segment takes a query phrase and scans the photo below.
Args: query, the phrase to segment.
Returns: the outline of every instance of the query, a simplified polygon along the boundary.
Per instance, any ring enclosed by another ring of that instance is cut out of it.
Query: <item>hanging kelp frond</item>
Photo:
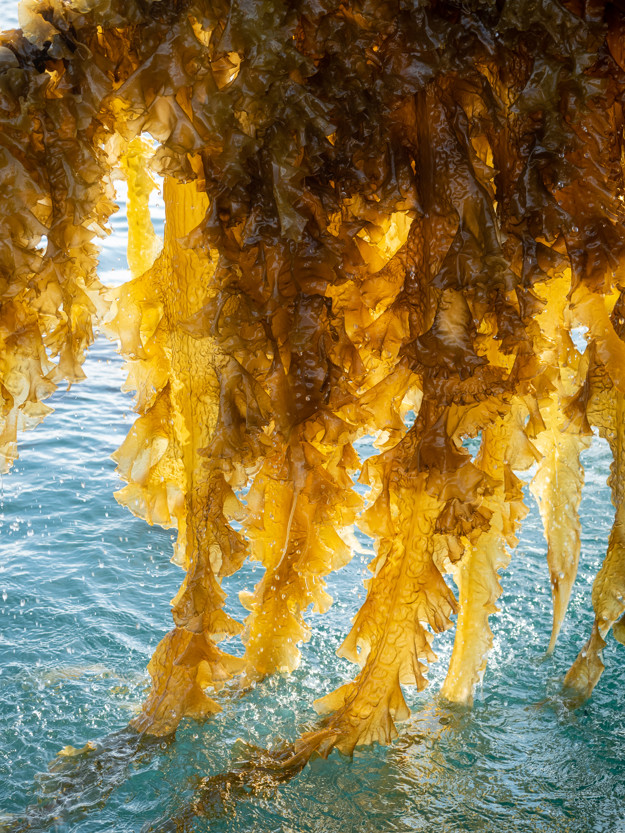
[[[173,730],[182,716],[200,717],[220,709],[216,702],[203,693],[206,687],[218,688],[242,668],[242,661],[221,651],[215,642],[240,632],[242,626],[223,611],[225,596],[218,580],[239,568],[245,551],[242,539],[228,523],[227,513],[236,517],[241,508],[230,486],[225,482],[219,457],[212,458],[210,465],[204,465],[199,453],[212,442],[220,409],[220,378],[228,364],[210,334],[198,339],[184,327],[214,293],[213,280],[216,265],[208,252],[199,252],[183,243],[207,211],[207,201],[194,182],[182,185],[169,178],[165,181],[166,229],[163,252],[150,269],[120,289],[111,324],[131,362],[131,378],[139,393],[137,408],[141,414],[115,457],[120,475],[129,483],[117,496],[118,500],[147,521],[179,529],[174,559],[186,572],[186,579],[172,603],[176,627],[159,644],[149,666],[153,686],[141,715],[132,722],[137,729],[161,735]],[[144,224],[145,234],[138,235],[129,262],[148,264],[150,259],[151,227]],[[134,156],[135,174],[129,181],[129,208],[134,216],[140,216],[139,199],[145,199],[146,189],[136,187],[142,178]],[[151,396],[140,395],[149,386]]]
[[[625,611],[625,540],[623,528],[624,521],[625,475],[625,398],[616,381],[611,376],[607,366],[598,357],[599,351],[594,344],[588,355],[588,370],[584,386],[571,409],[582,409],[590,424],[598,428],[600,434],[608,441],[613,457],[609,482],[616,513],[604,561],[595,579],[592,591],[592,602],[595,615],[595,622],[590,636],[565,678],[565,685],[572,689],[583,699],[590,696],[604,669],[602,655],[606,637],[613,626],[616,639],[623,643],[623,629],[620,621]],[[624,297],[621,291],[613,310],[611,320],[619,337],[625,334]]]
[[[556,275],[545,285],[537,285],[537,292],[545,298],[545,306],[538,318],[541,340],[537,348],[544,363],[540,417],[542,430],[537,432],[534,444],[541,454],[537,471],[531,483],[531,489],[537,501],[543,522],[548,548],[547,556],[553,597],[553,626],[548,648],[549,653],[553,652],[566,611],[577,571],[580,551],[580,525],[578,515],[584,476],[579,454],[590,445],[590,438],[580,431],[579,423],[565,416],[567,402],[576,395],[579,384],[577,373],[580,363],[580,357],[565,327],[564,320],[570,283],[568,274],[560,278]]]
[[[160,642],[149,666],[153,686],[133,728],[159,736],[173,731],[182,717],[202,717],[220,708],[212,693],[237,676],[244,687],[268,674],[294,670],[311,629],[305,612],[330,609],[324,578],[350,560],[350,530],[356,522],[376,543],[366,599],[339,651],[360,668],[353,678],[315,702],[322,722],[284,754],[279,767],[296,771],[310,754],[392,739],[408,711],[402,686],[425,687],[436,634],[458,623],[443,696],[469,704],[486,667],[500,582],[525,511],[518,472],[537,464],[531,487],[542,514],[553,597],[552,651],[573,589],[580,549],[579,507],[583,478],[580,456],[595,425],[615,454],[610,483],[617,514],[605,561],[593,587],[594,630],[565,683],[588,696],[603,669],[601,652],[610,628],[622,641],[625,589],[623,549],[623,401],[625,394],[625,314],[620,289],[625,251],[623,156],[624,13],[615,6],[509,0],[503,3],[375,3],[181,0],[174,2],[29,0],[21,4],[22,29],[0,38],[0,142],[3,207],[0,219],[1,455],[7,466],[16,455],[16,430],[38,422],[48,410],[43,402],[59,380],[76,381],[95,317],[120,344],[138,417],[115,457],[125,485],[116,497],[141,518],[177,530],[174,559],[186,574],[172,605],[174,627]],[[130,280],[102,301],[93,239],[107,228],[114,177],[127,181]],[[240,623],[226,613],[223,581],[249,557],[261,563],[265,574],[240,597],[250,615]],[[360,480],[372,488],[364,513],[352,479],[361,464],[353,443],[373,433],[380,454],[363,462]],[[157,175],[164,177],[165,235],[161,245],[149,219],[149,197]],[[585,355],[574,346],[570,331],[581,324],[587,330]],[[234,636],[242,639],[242,657],[218,645]]]
[[[5,472],[17,456],[17,431],[36,426],[51,409],[43,402],[63,380],[70,384],[85,378],[81,368],[85,350],[93,339],[93,318],[104,311],[103,288],[96,275],[98,249],[93,238],[104,236],[109,215],[116,209],[106,154],[93,132],[101,101],[88,82],[89,73],[84,61],[66,61],[59,49],[44,57],[38,47],[16,32],[0,46],[0,187],[3,199],[0,222],[0,469]]]
[[[487,514],[488,522],[483,529],[475,529],[464,556],[452,567],[459,594],[459,612],[453,650],[448,671],[441,692],[451,702],[472,703],[475,686],[482,678],[493,639],[488,617],[497,610],[496,603],[501,592],[498,571],[508,565],[510,557],[506,549],[506,544],[514,548],[516,542],[515,532],[526,513],[521,484],[513,472],[514,468],[521,469],[534,462],[534,456],[527,453],[528,443],[522,428],[525,409],[518,401],[514,401],[509,412],[484,429],[475,465],[492,479],[492,490],[481,503],[481,511]]]

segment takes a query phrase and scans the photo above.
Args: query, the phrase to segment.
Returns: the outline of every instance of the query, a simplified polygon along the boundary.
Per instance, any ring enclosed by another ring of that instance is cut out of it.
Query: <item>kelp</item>
[[[140,415],[115,457],[120,475],[129,483],[116,497],[139,516],[166,526],[175,525],[178,531],[174,559],[186,572],[186,578],[172,603],[175,628],[160,642],[149,665],[152,687],[141,714],[131,722],[136,729],[154,734],[168,734],[183,716],[201,717],[219,710],[218,704],[203,692],[208,687],[218,688],[241,669],[241,660],[218,649],[216,642],[240,632],[242,626],[222,610],[225,597],[218,580],[240,567],[244,546],[225,513],[237,514],[238,500],[225,480],[219,458],[211,465],[198,465],[199,451],[211,443],[219,413],[220,381],[228,362],[209,335],[199,339],[183,327],[210,295],[215,265],[211,257],[180,244],[205,214],[208,203],[193,181],[185,185],[168,178],[163,187],[167,207],[165,239],[162,254],[145,272],[121,288],[110,325],[118,335],[124,352],[132,358],[133,380],[152,389],[149,397],[141,396],[137,404]],[[131,261],[146,267],[150,261],[150,227],[145,233],[130,237]],[[129,185],[129,208],[139,217],[138,201],[147,189],[137,189],[137,175]]]
[[[40,799],[25,809],[18,818],[11,819],[4,814],[0,824],[1,833],[23,833],[47,830],[64,822],[77,822],[88,813],[105,806],[110,794],[127,780],[129,768],[143,760],[149,759],[164,743],[163,739],[147,734],[141,735],[129,727],[124,727],[95,742],[90,741],[79,749],[67,746],[60,750],[48,765],[47,771],[38,775]],[[76,801],[76,795],[91,795],[91,801]]]
[[[483,430],[481,443],[476,462],[477,467],[491,479],[491,490],[482,502],[482,511],[488,512],[488,526],[475,532],[464,555],[454,566],[454,578],[458,588],[459,609],[454,646],[446,678],[440,693],[451,702],[472,704],[475,687],[482,679],[494,637],[489,624],[489,616],[497,611],[496,603],[501,591],[498,572],[509,564],[510,556],[506,549],[506,544],[512,548],[517,544],[515,533],[526,512],[520,480],[514,474],[513,468],[524,468],[534,462],[534,454],[527,454],[527,440],[522,429],[525,407],[517,400],[512,402],[509,411]]]
[[[538,285],[539,294],[546,293],[546,305],[540,315],[545,384],[540,413],[543,430],[538,432],[534,443],[541,455],[537,471],[531,483],[531,490],[538,503],[548,546],[547,556],[553,599],[553,624],[547,653],[552,653],[564,618],[577,572],[580,552],[580,524],[578,514],[584,475],[579,453],[590,445],[590,439],[577,422],[566,417],[564,412],[569,399],[576,394],[579,386],[578,373],[580,357],[565,326],[566,297],[570,288],[570,276],[562,275],[551,279],[548,285]]]
[[[609,483],[616,512],[605,558],[593,584],[592,599],[595,619],[590,637],[565,677],[565,686],[572,690],[576,698],[585,699],[589,696],[604,670],[602,654],[608,632],[614,627],[614,636],[623,644],[623,631],[620,621],[625,611],[625,578],[623,526],[624,470],[623,420],[625,415],[623,396],[606,365],[599,358],[599,352],[596,348],[589,351],[587,373],[583,388],[571,408],[575,413],[583,403],[588,420],[608,442],[613,455]],[[615,330],[620,338],[623,334],[623,292],[618,295],[611,317]]]
[[[270,673],[294,671],[310,631],[306,613],[331,608],[324,579],[349,561],[354,523],[373,538],[375,549],[365,600],[339,652],[359,667],[353,679],[315,701],[322,719],[283,754],[278,766],[295,771],[314,753],[351,752],[357,743],[389,742],[409,713],[403,686],[425,687],[437,634],[457,624],[454,648],[442,693],[449,701],[471,703],[493,640],[490,623],[525,508],[518,472],[537,464],[531,487],[543,516],[554,609],[549,651],[553,651],[573,586],[580,550],[581,456],[594,426],[610,443],[615,524],[593,591],[594,629],[565,683],[587,697],[603,669],[601,652],[609,630],[623,640],[623,401],[625,393],[623,170],[624,13],[617,5],[533,0],[388,2],[161,0],[23,0],[20,30],[0,36],[0,179],[4,200],[0,220],[1,451],[7,468],[15,457],[17,429],[32,427],[50,411],[44,401],[62,379],[75,383],[96,323],[118,341],[129,371],[125,389],[135,392],[136,420],[115,457],[124,485],[117,500],[147,521],[178,530],[173,559],[186,574],[172,604],[173,625],[150,660],[151,691],[130,727],[155,736],[173,733],[182,717],[202,718],[221,708],[214,695],[232,680],[246,688]],[[127,181],[130,280],[107,295],[97,278],[97,237],[107,233],[115,178]],[[249,615],[240,623],[227,612],[224,582],[249,558],[262,564],[263,577],[239,597]],[[159,242],[149,219],[149,196],[159,177],[163,180],[165,235]],[[373,434],[379,454],[361,462],[354,444]],[[358,470],[370,492],[365,509],[352,481]],[[571,330],[586,327],[587,350],[576,349]],[[222,640],[239,638],[243,649],[224,650]]]

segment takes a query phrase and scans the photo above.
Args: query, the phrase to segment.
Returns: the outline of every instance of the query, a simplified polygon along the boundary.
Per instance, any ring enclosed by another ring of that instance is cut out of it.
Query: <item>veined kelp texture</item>
[[[396,489],[388,500],[397,501],[389,510],[398,513],[394,526],[402,534],[388,536],[380,555],[381,567],[369,584],[367,598],[340,653],[363,668],[356,679],[317,701],[314,706],[322,713],[333,712],[323,727],[337,732],[329,744],[350,753],[358,742],[387,742],[396,736],[395,721],[405,719],[409,714],[399,683],[416,685],[423,689],[425,663],[435,659],[426,624],[439,631],[451,625],[450,615],[455,607],[453,597],[433,561],[433,531],[442,503],[425,491],[426,474],[407,479],[407,487]],[[378,503],[378,512],[386,509]]]
[[[126,207],[128,223],[127,257],[132,277],[136,278],[146,273],[153,264],[162,247],[162,243],[155,233],[151,218],[149,200],[151,192],[158,186],[149,169],[149,160],[153,157],[155,150],[143,137],[136,137],[130,141],[121,161],[123,173],[127,184],[128,194]]]
[[[134,727],[157,735],[171,732],[184,715],[202,716],[220,708],[203,691],[208,686],[218,688],[240,668],[242,662],[218,649],[215,642],[239,632],[240,626],[222,610],[225,595],[220,586],[220,578],[238,568],[244,548],[239,535],[229,526],[224,514],[224,505],[237,511],[238,501],[224,480],[218,463],[206,466],[199,452],[210,444],[218,421],[220,356],[210,335],[200,339],[186,330],[184,324],[206,304],[215,267],[209,252],[185,246],[185,239],[206,214],[207,200],[193,181],[182,185],[167,177],[164,184],[166,211],[164,251],[150,269],[120,289],[113,326],[118,328],[122,347],[137,345],[127,352],[134,366],[133,380],[153,384],[154,397],[137,401],[141,414],[117,454],[118,470],[130,483],[117,494],[119,500],[148,521],[178,527],[174,558],[188,573],[172,604],[176,628],[161,641],[149,666],[153,686],[142,713],[133,722]],[[139,233],[135,240],[140,253],[146,249],[146,242]],[[134,210],[135,191],[129,187],[129,204]]]
[[[293,671],[299,661],[298,643],[309,639],[309,629],[300,617],[312,602],[317,612],[326,612],[332,600],[323,589],[323,575],[346,564],[351,556],[351,548],[342,540],[337,531],[353,522],[361,501],[351,489],[352,483],[349,473],[357,461],[349,443],[343,444],[325,429],[321,441],[306,443],[305,448],[298,448],[299,439],[296,435],[286,453],[265,463],[248,494],[249,523],[246,527],[250,540],[251,556],[259,559],[265,568],[265,575],[252,594],[241,594],[241,601],[250,611],[243,637],[246,648],[245,659],[249,663],[248,678],[278,671]],[[305,471],[293,470],[299,464]]]

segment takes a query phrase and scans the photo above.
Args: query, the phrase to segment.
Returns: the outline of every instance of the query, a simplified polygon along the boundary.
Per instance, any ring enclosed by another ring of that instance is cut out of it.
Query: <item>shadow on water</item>
[[[37,802],[30,805],[18,818],[0,820],[0,833],[21,833],[25,831],[45,831],[53,825],[70,822],[105,806],[111,793],[125,781],[130,765],[144,762],[166,743],[172,743],[175,737],[159,738],[138,734],[128,727],[108,735],[100,742],[90,742],[79,751],[68,746],[49,764],[48,770],[37,777],[39,796]]]
[[[37,777],[39,796],[37,802],[28,806],[20,817],[0,820],[0,833],[22,833],[26,831],[45,831],[60,824],[69,824],[105,806],[111,793],[126,781],[130,766],[145,765],[152,756],[175,741],[175,733],[164,738],[138,734],[128,727],[107,736],[100,742],[90,742],[81,749],[65,748],[50,764],[47,771]],[[206,777],[197,777],[188,785],[193,791],[192,800],[174,815],[170,813],[159,821],[145,825],[141,831],[191,831],[193,822],[198,816],[217,817],[223,815],[232,804],[259,795],[269,797],[278,786],[292,779],[305,767],[316,745],[300,745],[284,742],[269,751],[238,740],[233,751],[235,760],[230,771]],[[321,739],[327,733],[320,732]]]

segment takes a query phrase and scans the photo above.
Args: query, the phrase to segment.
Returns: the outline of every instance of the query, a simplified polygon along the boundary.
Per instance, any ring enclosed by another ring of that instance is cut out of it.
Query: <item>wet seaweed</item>
[[[625,606],[623,543],[623,399],[625,395],[623,107],[625,14],[618,4],[549,0],[383,2],[184,0],[174,2],[22,0],[20,29],[0,36],[0,339],[1,454],[6,469],[16,457],[17,430],[33,427],[49,410],[44,401],[61,381],[75,383],[97,321],[121,344],[138,417],[115,457],[125,485],[116,496],[137,515],[177,531],[174,559],[186,576],[172,604],[173,625],[148,665],[153,687],[132,726],[139,733],[170,736],[182,718],[203,718],[221,708],[211,694],[236,677],[244,687],[271,673],[294,671],[311,630],[305,612],[330,609],[324,578],[350,559],[349,532],[355,522],[376,541],[367,596],[339,652],[359,667],[355,677],[315,702],[322,720],[296,743],[282,763],[295,771],[309,756],[392,739],[409,712],[401,686],[425,687],[436,634],[456,624],[456,641],[443,693],[452,702],[469,703],[486,667],[501,570],[507,565],[525,509],[516,472],[538,464],[532,486],[543,516],[554,605],[551,652],[564,617],[579,558],[580,456],[594,427],[608,440],[615,459],[610,480],[617,518],[592,592],[596,626],[564,682],[581,699],[590,695],[603,670],[602,650],[610,630],[623,642]],[[109,294],[97,279],[97,238],[107,233],[116,176],[128,180],[130,281]],[[264,578],[240,598],[249,615],[240,623],[225,613],[222,582],[249,558],[262,563]],[[379,454],[365,461],[359,479],[372,489],[364,512],[352,478],[361,466],[353,443],[366,433],[376,434]],[[166,219],[163,246],[154,236],[147,205],[155,174],[163,178]],[[569,333],[585,326],[588,348],[581,356]],[[229,653],[220,643],[240,635],[245,656]],[[462,442],[480,436],[480,451],[473,457]]]

